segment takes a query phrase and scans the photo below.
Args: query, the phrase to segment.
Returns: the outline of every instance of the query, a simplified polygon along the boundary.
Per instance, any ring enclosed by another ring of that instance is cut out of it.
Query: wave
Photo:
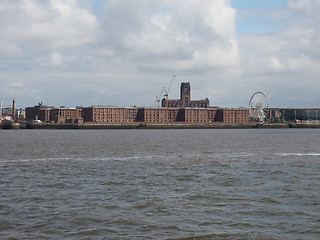
[[[33,159],[6,159],[0,160],[0,163],[4,163],[21,162],[31,162],[52,161],[68,160],[72,160],[74,158],[35,158]]]
[[[0,159],[0,163],[6,163],[23,162],[21,163],[27,162],[25,163],[32,162],[36,162],[57,161],[89,161],[87,160],[94,161],[107,161],[111,160],[116,161],[123,161],[145,159],[150,159],[159,158],[162,156],[156,155],[151,155],[147,156],[143,155],[139,155],[137,156],[120,156],[100,157],[62,157],[36,158],[30,158],[22,159],[24,158],[18,159]]]
[[[320,156],[320,153],[277,153],[274,155],[279,156]]]
[[[233,240],[252,239],[276,239],[272,237],[272,236],[259,233],[252,233],[248,232],[250,233],[241,233],[237,234],[233,233],[221,233],[205,235],[192,236],[188,237],[180,238],[169,238],[166,240]]]

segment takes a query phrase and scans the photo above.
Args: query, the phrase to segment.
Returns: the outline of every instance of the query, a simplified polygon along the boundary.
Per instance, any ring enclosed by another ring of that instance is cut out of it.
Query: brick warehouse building
[[[248,123],[249,121],[250,113],[248,109],[241,108],[237,109],[232,109],[222,108],[218,108],[216,112],[215,120],[219,122],[230,123]]]
[[[168,100],[164,98],[162,100],[161,106],[164,107],[169,107],[178,108],[189,107],[208,108],[209,106],[209,100],[208,98],[201,100],[191,100],[191,92],[190,83],[181,83],[180,92],[180,99],[176,100],[168,99]]]
[[[138,111],[138,108],[134,107],[119,107],[97,106],[90,106],[92,107],[88,107],[82,108],[82,114],[83,120],[84,122],[93,123],[131,123],[136,122],[137,115]]]
[[[45,123],[53,122],[58,123],[75,123],[80,121],[81,123],[82,115],[82,109],[78,108],[64,108],[66,107],[57,108],[50,106],[42,105],[42,103],[40,103],[36,106],[32,107],[27,107],[26,110],[26,120],[28,121],[32,121],[37,119]]]
[[[50,110],[54,108],[55,107],[51,106],[42,105],[42,103],[37,103],[39,104],[33,107],[28,107],[25,109],[26,115],[26,119],[27,121],[31,121],[37,119],[42,121],[43,122],[50,122]]]
[[[80,121],[82,114],[82,109],[76,108],[70,108],[63,107],[59,108],[54,108],[50,110],[50,120],[51,122],[60,123],[75,123]]]
[[[154,123],[171,123],[175,122],[188,123],[212,123],[216,122],[231,123],[248,123],[250,114],[248,109],[242,109],[244,108],[237,109],[215,108],[139,108],[137,118],[137,122]]]
[[[171,123],[175,122],[179,123],[212,123],[216,122],[231,123],[249,123],[249,110],[241,108],[239,109],[213,108],[139,108],[137,115],[137,122],[152,123]]]
[[[37,107],[31,107],[26,109],[27,115],[27,120],[32,121],[39,115],[38,119],[44,122],[67,123],[81,123],[82,121],[85,123],[108,124],[128,124],[138,122],[157,124],[158,123],[162,124],[178,122],[179,123],[212,123],[216,122],[231,123],[249,123],[249,110],[241,108],[239,109],[213,108],[174,108],[130,107],[120,107],[94,106],[81,108],[41,108]],[[30,114],[31,111],[34,114]],[[33,116],[35,118],[29,118]]]
[[[181,121],[181,109],[177,108],[150,108],[146,107],[144,108],[140,108],[138,109],[137,122],[154,123],[170,123],[177,122]]]
[[[207,123],[208,121],[208,110],[205,108],[184,108],[183,111],[183,116],[182,118],[183,122],[190,123]]]

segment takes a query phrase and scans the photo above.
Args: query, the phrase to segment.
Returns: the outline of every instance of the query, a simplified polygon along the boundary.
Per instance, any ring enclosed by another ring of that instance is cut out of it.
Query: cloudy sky
[[[320,107],[320,14],[320,0],[156,0],[0,0],[0,98],[4,106],[9,106],[14,97],[18,107],[34,106],[41,101],[45,104],[56,106],[89,106],[93,105],[138,106],[156,106],[155,100],[163,86],[169,87],[172,75],[176,75],[168,98],[179,98],[180,82],[190,82],[192,99],[202,99],[208,97],[211,105],[223,107],[247,107],[251,95],[257,91],[264,91],[268,96],[272,107]]]

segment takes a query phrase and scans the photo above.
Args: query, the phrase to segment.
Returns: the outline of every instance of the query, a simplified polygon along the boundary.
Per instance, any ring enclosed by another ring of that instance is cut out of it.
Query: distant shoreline
[[[6,123],[0,125],[0,129],[62,129],[60,130],[67,129],[124,129],[250,129],[255,128],[270,129],[293,128],[320,128],[320,124],[301,124],[285,123],[281,124],[277,123],[268,123],[263,124],[257,123],[237,124],[215,123],[205,123],[200,124],[190,123],[179,123],[159,124],[141,123],[119,124],[71,124],[49,123],[29,123],[25,124],[13,123]]]

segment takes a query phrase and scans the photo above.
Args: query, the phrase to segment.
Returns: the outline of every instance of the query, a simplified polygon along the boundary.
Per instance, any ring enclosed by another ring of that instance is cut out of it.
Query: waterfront
[[[205,129],[169,130],[33,130],[1,131],[0,168],[0,238],[35,239],[39,238],[64,239],[320,239],[320,218],[319,214],[320,202],[320,171],[319,129]]]

